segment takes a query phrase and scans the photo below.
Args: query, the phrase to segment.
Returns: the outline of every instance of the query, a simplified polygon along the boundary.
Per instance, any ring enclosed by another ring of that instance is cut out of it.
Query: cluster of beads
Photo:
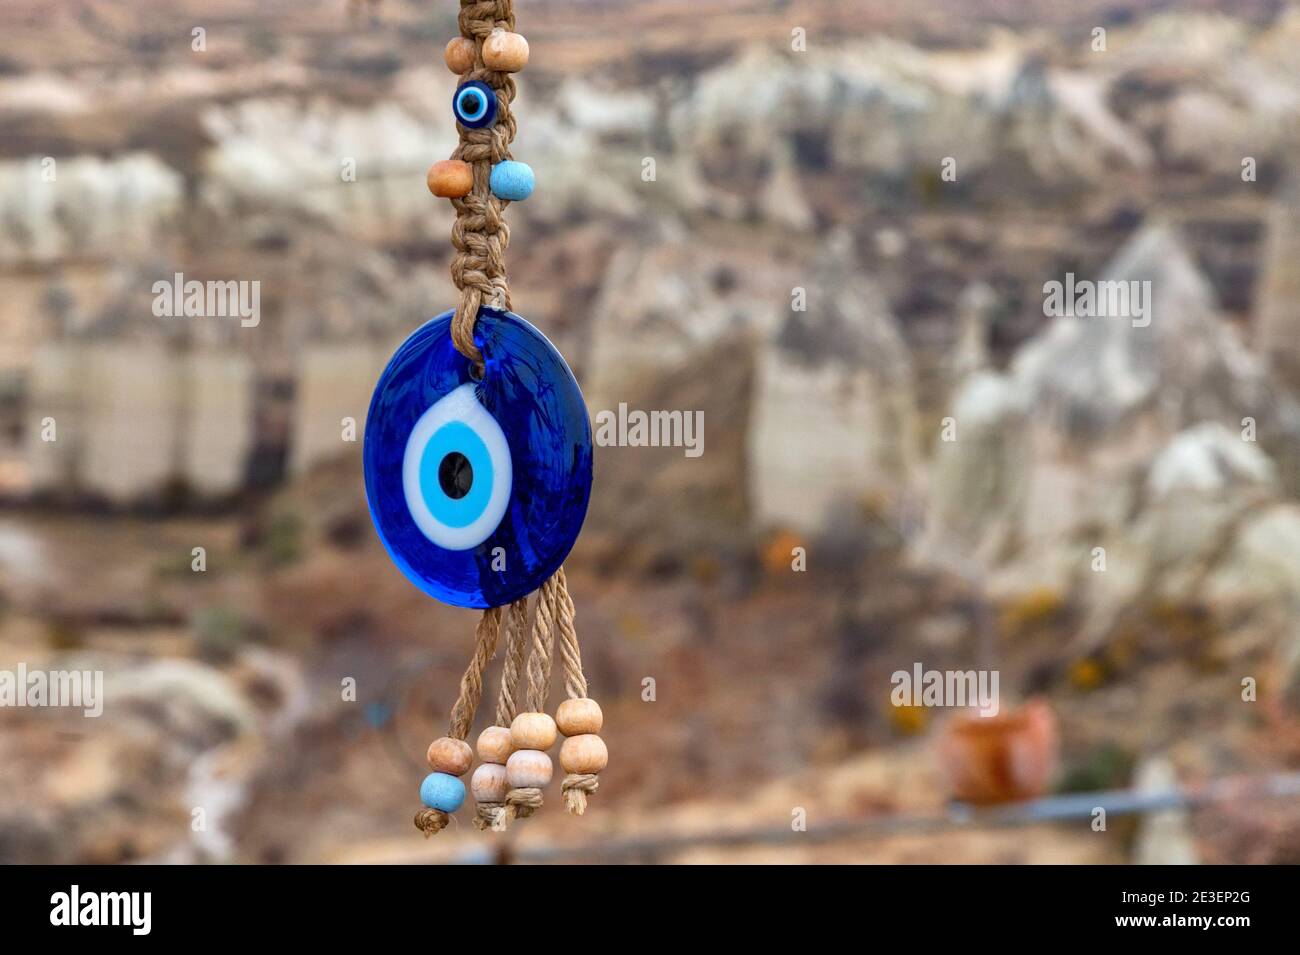
[[[486,68],[501,72],[519,73],[527,64],[529,57],[529,44],[522,35],[497,28],[483,42],[483,60]],[[448,42],[444,52],[445,63],[450,71],[457,76],[462,76],[473,68],[476,56],[475,41],[467,37],[458,36]]]
[[[426,754],[429,767],[432,771],[423,781],[420,787],[420,798],[430,817],[421,828],[426,831],[436,831],[447,825],[447,815],[458,810],[464,802],[466,793],[464,785],[460,778],[467,772],[472,764],[473,753],[465,741],[449,737],[441,737],[430,744]]]
[[[468,129],[479,129],[491,126],[495,122],[498,110],[496,92],[487,84],[475,79],[461,81],[453,97],[453,112],[458,123]],[[522,35],[497,28],[482,42],[482,61],[486,70],[514,73],[523,69],[529,58],[529,45]],[[430,192],[439,198],[460,199],[470,194],[475,186],[472,166],[461,159],[436,161],[428,171],[427,182]],[[535,182],[533,171],[526,163],[505,159],[491,168],[488,186],[494,196],[503,201],[522,201],[532,194]],[[461,36],[449,41],[443,54],[448,70],[463,78],[475,68],[477,52],[474,40]]]
[[[595,789],[595,778],[608,764],[608,749],[599,734],[603,724],[603,714],[597,702],[587,697],[565,700],[557,710],[555,719],[543,712],[518,713],[510,727],[488,726],[478,737],[476,748],[481,763],[471,777],[471,791],[478,805],[493,807],[511,805],[516,816],[526,817],[541,804],[541,792],[553,779],[553,763],[548,753],[562,733],[565,738],[558,757],[565,776],[566,806],[580,816],[586,808],[586,796]],[[466,789],[460,780],[472,763],[472,750],[464,741],[443,737],[430,744],[427,761],[433,771],[424,781],[419,792],[427,809],[450,815],[462,806]]]
[[[475,771],[471,780],[471,788],[476,802],[496,805],[504,803],[511,787],[508,781],[506,764],[513,750],[509,729],[501,726],[490,726],[481,733],[477,742],[477,751],[482,763]]]
[[[585,813],[587,795],[595,791],[597,775],[608,765],[608,750],[603,740],[598,734],[603,725],[603,714],[595,700],[583,697],[565,700],[557,709],[556,723],[560,731],[566,738],[560,749],[560,764],[566,775],[564,785],[566,808],[576,816]]]
[[[541,790],[550,782],[553,775],[553,764],[547,752],[555,743],[557,738],[556,722],[547,714],[542,712],[525,712],[517,714],[511,724],[510,737],[513,751],[507,762],[507,776],[511,789],[507,797],[517,816],[526,817],[541,805]]]

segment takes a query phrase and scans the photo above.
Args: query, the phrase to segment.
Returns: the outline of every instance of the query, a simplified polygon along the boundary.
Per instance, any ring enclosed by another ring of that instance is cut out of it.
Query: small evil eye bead
[[[492,168],[489,180],[491,191],[497,198],[508,201],[521,201],[527,199],[533,192],[535,181],[531,167],[524,163],[507,159],[497,164]]]
[[[464,784],[460,779],[442,772],[434,772],[426,776],[420,787],[420,797],[423,804],[428,808],[451,814],[458,810],[464,802],[466,792]]]
[[[490,126],[496,119],[498,106],[495,92],[491,87],[481,81],[473,80],[458,86],[453,98],[453,111],[458,122],[468,128],[475,129]]]

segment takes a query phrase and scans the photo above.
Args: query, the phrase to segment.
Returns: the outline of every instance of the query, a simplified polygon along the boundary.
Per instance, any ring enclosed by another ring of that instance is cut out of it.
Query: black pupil
[[[482,106],[480,93],[472,92],[465,97],[464,104],[467,114],[472,116],[478,113]]]
[[[473,470],[469,461],[462,453],[453,451],[447,454],[440,463],[438,474],[440,485],[445,494],[452,499],[460,499],[469,493],[473,482]]]

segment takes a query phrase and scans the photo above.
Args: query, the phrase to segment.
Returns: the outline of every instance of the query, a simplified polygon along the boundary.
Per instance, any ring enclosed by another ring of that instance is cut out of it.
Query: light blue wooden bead
[[[507,160],[497,164],[492,168],[490,176],[490,187],[494,195],[503,200],[518,201],[526,199],[532,194],[535,183],[534,174],[530,166],[522,162]]]
[[[426,807],[448,813],[454,812],[460,808],[464,801],[466,794],[465,786],[460,779],[445,773],[435,772],[428,775],[423,781],[420,788],[420,799]]]

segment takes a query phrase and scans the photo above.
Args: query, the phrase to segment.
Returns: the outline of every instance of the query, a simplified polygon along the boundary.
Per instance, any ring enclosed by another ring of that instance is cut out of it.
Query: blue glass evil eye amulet
[[[498,105],[495,91],[485,83],[478,81],[468,81],[458,87],[453,97],[453,111],[458,122],[466,127],[475,129],[490,126],[496,120]]]
[[[372,519],[393,561],[418,588],[443,602],[462,607],[484,608],[503,605],[533,592],[560,567],[578,536],[589,502],[593,468],[591,428],[581,390],[561,355],[535,327],[513,313],[483,306],[475,327],[475,342],[485,358],[481,381],[475,378],[471,362],[454,348],[451,337],[452,310],[429,321],[400,345],[379,379],[366,422],[363,454],[366,491]]]

